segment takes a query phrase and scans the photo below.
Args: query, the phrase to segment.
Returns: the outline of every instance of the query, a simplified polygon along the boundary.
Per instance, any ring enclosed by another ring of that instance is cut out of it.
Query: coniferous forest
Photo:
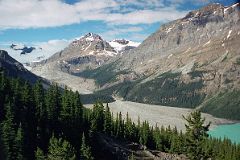
[[[208,136],[207,132],[210,124],[204,126],[204,119],[202,119],[199,111],[192,112],[188,117],[184,117],[186,120],[186,133],[179,132],[176,128],[152,127],[147,121],[134,123],[128,115],[124,120],[121,112],[114,117],[110,111],[108,105],[104,106],[101,102],[96,102],[92,109],[84,108],[81,102],[80,94],[67,89],[62,89],[55,85],[51,85],[48,89],[44,89],[40,81],[33,85],[21,79],[14,79],[6,76],[1,71],[0,78],[0,159],[7,160],[46,160],[86,160],[97,159],[101,148],[96,143],[100,133],[116,140],[134,142],[140,144],[146,149],[159,151],[176,154],[185,154],[189,159],[196,160],[205,159],[228,160],[240,160],[240,145],[234,144],[228,139],[221,140],[212,138]],[[128,155],[134,160],[134,155]]]

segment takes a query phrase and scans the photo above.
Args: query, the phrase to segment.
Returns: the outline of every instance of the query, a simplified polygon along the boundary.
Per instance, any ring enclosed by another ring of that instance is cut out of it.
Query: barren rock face
[[[207,49],[211,50],[219,49],[215,52],[219,52],[218,50],[226,51],[226,48],[231,47],[229,42],[233,37],[238,36],[239,38],[238,32],[240,31],[239,10],[239,4],[234,5],[226,8],[219,4],[213,4],[203,8],[199,10],[193,11],[188,14],[183,18],[169,23],[164,25],[156,32],[147,38],[139,47],[134,50],[130,51],[130,53],[121,59],[127,63],[123,63],[128,67],[133,66],[131,67],[135,68],[141,67],[149,61],[153,60],[154,61],[155,57],[159,58],[163,58],[172,54],[181,58],[184,52],[192,52],[192,54],[207,52]],[[226,46],[222,46],[223,42],[227,43]],[[217,44],[213,43],[218,40]]]
[[[210,93],[215,92],[222,88],[233,88],[239,86],[239,76],[240,66],[236,62],[237,57],[240,55],[239,45],[240,39],[240,18],[239,3],[228,7],[225,7],[220,4],[211,4],[198,10],[193,11],[187,14],[184,18],[173,21],[160,27],[160,29],[147,38],[139,47],[130,51],[119,59],[120,63],[119,68],[131,70],[140,75],[157,75],[168,71],[177,72],[181,72],[183,75],[193,71],[204,71],[202,76],[198,78],[203,80],[205,85],[204,92]],[[182,78],[182,80],[187,83],[189,82],[189,78]],[[232,77],[229,79],[225,77]]]

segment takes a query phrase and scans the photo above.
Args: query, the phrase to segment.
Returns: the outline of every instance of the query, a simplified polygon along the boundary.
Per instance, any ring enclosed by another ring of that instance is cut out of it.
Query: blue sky
[[[217,2],[226,6],[237,2],[234,0],[80,0],[82,1],[74,0],[0,0],[0,45],[15,43],[33,44],[55,40],[71,40],[77,37],[79,37],[89,32],[97,33],[105,39],[110,40],[118,38],[123,38],[141,42],[148,36],[159,28],[163,23],[183,17],[188,11],[199,8],[209,3]]]

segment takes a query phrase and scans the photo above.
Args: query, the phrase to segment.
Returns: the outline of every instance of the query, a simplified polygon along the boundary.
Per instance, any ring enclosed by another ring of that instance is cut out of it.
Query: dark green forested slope
[[[205,95],[198,92],[204,86],[202,81],[194,82],[186,84],[180,81],[181,73],[175,73],[167,72],[160,75],[152,80],[142,83],[142,80],[124,82],[113,86],[109,88],[104,89],[97,92],[99,94],[108,94],[110,95],[114,93],[120,95],[126,100],[144,103],[166,105],[170,106],[183,107],[193,108],[201,104],[205,97]]]
[[[86,159],[84,160],[97,159],[101,154],[103,159],[127,159],[127,157],[121,157],[117,154],[113,155],[105,150],[103,155],[102,147],[97,144],[97,135],[100,133],[118,140],[140,143],[149,149],[178,154],[185,154],[191,159],[198,159],[210,157],[214,159],[236,160],[240,159],[240,145],[233,144],[228,140],[221,141],[216,139],[208,139],[206,133],[209,127],[203,125],[204,120],[200,118],[200,112],[195,112],[185,119],[188,125],[186,134],[180,133],[175,129],[167,128],[151,127],[147,122],[135,123],[128,117],[124,120],[121,113],[117,114],[116,118],[110,113],[108,105],[105,107],[99,102],[95,104],[92,110],[86,109],[82,106],[79,93],[70,91],[66,89],[62,91],[55,85],[51,86],[48,90],[44,90],[40,82],[37,82],[33,87],[25,81],[6,77],[1,71],[0,79],[0,158],[8,160],[35,160],[33,159],[41,160],[46,159],[50,160],[63,159],[65,160]],[[133,159],[136,153],[128,153],[127,156],[133,154]]]
[[[215,116],[225,118],[236,120],[240,120],[240,90],[230,90],[232,91],[228,91],[219,93],[214,97],[213,97],[203,105],[203,107],[201,110],[204,112],[209,113]]]
[[[117,62],[113,62],[102,66],[95,69],[87,69],[79,73],[74,73],[74,75],[75,75],[86,78],[91,78],[95,80],[96,84],[100,86],[101,87],[105,84],[107,83],[114,82],[116,79],[118,75],[122,74],[126,74],[129,72],[126,70],[122,71],[118,71],[114,70],[116,69]]]

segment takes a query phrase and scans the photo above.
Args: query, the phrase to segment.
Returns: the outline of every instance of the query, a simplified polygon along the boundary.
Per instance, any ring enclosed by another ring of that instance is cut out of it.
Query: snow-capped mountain
[[[96,68],[102,65],[111,59],[118,56],[118,55],[122,55],[123,51],[129,50],[139,45],[139,43],[137,43],[130,41],[122,39],[123,40],[114,40],[109,42],[105,40],[100,36],[98,34],[92,33],[87,33],[87,34],[79,38],[77,38],[70,43],[66,48],[61,51],[56,53],[45,61],[42,62],[34,65],[40,66],[44,66],[45,65],[60,69],[63,71],[73,73],[77,73],[88,68]]]
[[[95,59],[96,63],[98,66],[102,64],[113,57],[115,57],[124,51],[132,49],[139,45],[139,43],[123,39],[121,40],[106,41],[100,36],[93,33],[89,33],[85,35],[80,37],[73,40],[51,40],[47,42],[42,42],[30,44],[29,45],[18,43],[14,43],[2,46],[0,48],[6,50],[10,55],[23,64],[26,68],[31,69],[31,67],[42,61],[47,59],[52,56],[56,58],[55,56],[61,53],[61,56],[67,58],[65,59],[70,59],[76,63],[76,58],[84,57],[88,56],[91,60]]]
[[[129,40],[121,39],[116,39],[111,41],[107,41],[105,40],[100,36],[96,34],[92,33],[91,33],[86,34],[86,35],[74,40],[70,45],[70,47],[77,48],[80,50],[85,51],[87,52],[85,54],[100,56],[115,56],[118,54],[131,49],[135,48],[141,44],[138,42],[134,42]]]
[[[117,53],[113,47],[106,41],[102,39],[102,37],[96,34],[92,33],[88,33],[80,38],[73,41],[67,48],[68,49],[73,50],[77,52],[81,52],[81,55],[88,55],[103,56],[107,56],[105,57],[111,56],[115,56]],[[72,54],[69,56],[73,56]]]
[[[138,47],[140,44],[139,42],[134,42],[129,40],[121,39],[115,39],[117,40],[110,41],[109,44],[119,53],[121,53],[128,50]]]

